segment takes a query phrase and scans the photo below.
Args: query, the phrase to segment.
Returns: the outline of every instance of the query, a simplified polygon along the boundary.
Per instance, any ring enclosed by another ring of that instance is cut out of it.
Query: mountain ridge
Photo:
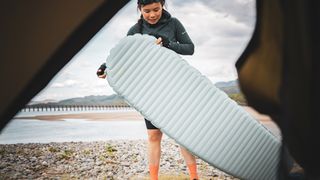
[[[102,106],[123,105],[127,105],[126,101],[120,96],[119,96],[115,94],[111,95],[92,95],[88,96],[71,98],[58,101],[52,100],[51,102],[47,100],[43,101],[39,101],[35,102],[36,101],[32,101],[27,105],[56,105],[60,106],[67,105],[76,105],[97,106]],[[215,86],[223,91],[228,95],[233,94],[239,94],[240,90],[238,84],[238,80],[231,80],[233,81],[221,82],[215,83]]]

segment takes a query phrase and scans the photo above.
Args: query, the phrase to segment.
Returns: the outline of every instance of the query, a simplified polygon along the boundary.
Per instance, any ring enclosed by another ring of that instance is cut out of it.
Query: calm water
[[[83,141],[96,141],[107,140],[130,139],[147,139],[147,134],[144,121],[131,121],[127,120],[115,121],[88,121],[84,119],[65,119],[65,121],[54,121],[26,120],[21,119],[17,120],[13,119],[2,131],[0,135],[0,144],[29,143],[39,143],[60,142]],[[42,114],[62,114],[79,113],[80,112],[24,112],[17,116],[32,116]],[[119,109],[114,111],[119,112]]]
[[[144,121],[132,121],[124,119],[120,121],[88,121],[84,119],[66,119],[63,121],[42,121],[34,119],[32,120],[25,120],[21,119],[17,120],[13,119],[2,131],[0,134],[0,144],[30,143],[66,142],[77,141],[94,141],[113,140],[126,139],[130,140],[139,139],[147,139],[147,134]],[[54,112],[24,112],[16,116],[33,116],[38,115],[61,114],[69,114],[88,113],[88,111],[79,111],[61,112],[56,111]],[[273,124],[265,123],[264,126],[277,136],[280,137],[280,132]],[[108,112],[124,112],[133,111],[135,110],[108,110]],[[91,113],[106,112],[106,110],[102,110],[100,111],[89,111]],[[167,136],[163,137],[167,139]]]

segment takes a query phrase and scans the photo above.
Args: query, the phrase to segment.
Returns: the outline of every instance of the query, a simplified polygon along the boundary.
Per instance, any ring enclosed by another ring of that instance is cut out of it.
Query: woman
[[[138,0],[138,8],[141,13],[141,17],[135,25],[131,27],[127,34],[128,35],[133,35],[137,33],[153,35],[157,38],[156,43],[172,50],[179,54],[186,55],[192,55],[194,52],[194,46],[192,42],[185,29],[178,19],[172,17],[167,11],[163,9],[164,3],[165,5],[165,0]],[[162,132],[157,128],[149,121],[145,119],[148,135],[148,155],[150,176],[151,180],[158,180],[158,174],[160,161]],[[196,161],[195,157],[183,147],[180,147],[183,156],[186,162],[189,172],[191,180],[198,179]],[[105,67],[105,63],[99,67],[97,74],[101,78],[105,78],[106,76],[104,73]]]

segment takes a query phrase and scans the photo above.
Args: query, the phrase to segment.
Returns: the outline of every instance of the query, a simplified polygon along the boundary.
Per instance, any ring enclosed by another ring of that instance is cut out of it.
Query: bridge
[[[128,110],[132,109],[132,107],[128,105],[98,105],[94,106],[90,105],[28,105],[20,111],[23,112],[30,112],[55,111],[88,111],[107,110]]]

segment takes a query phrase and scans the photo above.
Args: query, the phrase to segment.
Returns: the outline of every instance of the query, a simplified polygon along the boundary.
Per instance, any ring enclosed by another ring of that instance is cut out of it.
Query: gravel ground
[[[116,141],[84,142],[50,143],[46,144],[31,143],[29,144],[20,144],[0,145],[0,179],[148,179],[147,158],[147,140],[118,140]],[[179,150],[179,146],[171,139],[162,140],[162,153],[160,169],[160,179],[168,180],[171,179],[188,179],[188,172]],[[200,159],[197,160],[199,174],[201,179],[237,179],[209,165]]]

